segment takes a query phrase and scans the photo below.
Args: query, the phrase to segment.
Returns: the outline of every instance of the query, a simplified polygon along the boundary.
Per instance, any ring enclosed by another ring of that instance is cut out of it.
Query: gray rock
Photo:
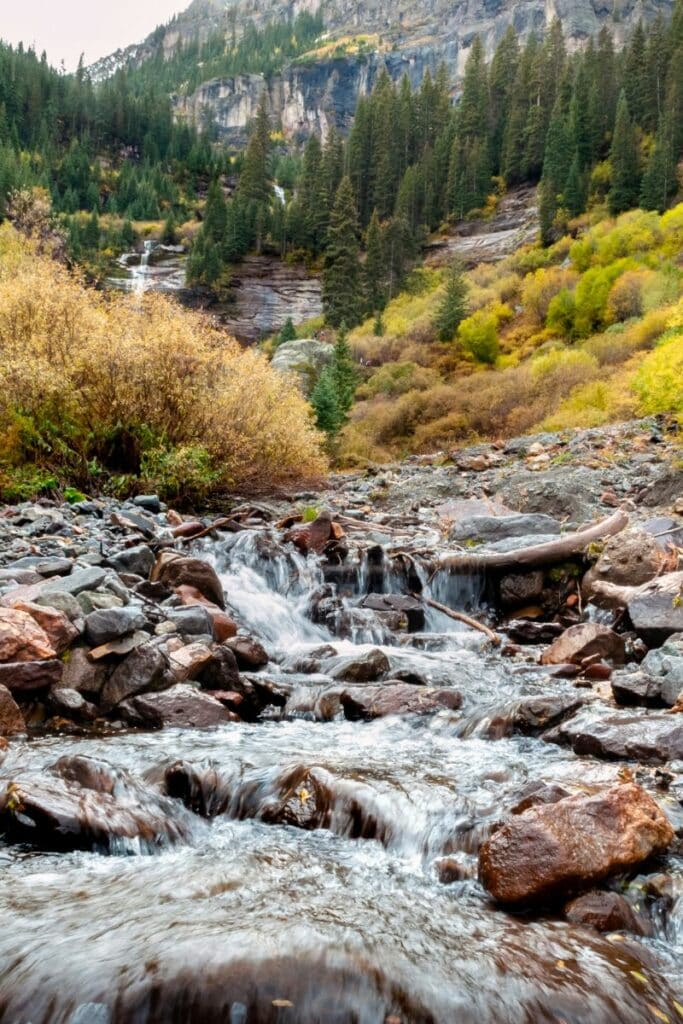
[[[590,712],[580,712],[579,714],[541,736],[546,741],[570,746],[577,754],[595,756],[612,760],[631,760],[655,764],[683,758],[683,715],[649,712],[640,714],[623,712],[598,716]]]
[[[69,558],[52,557],[28,556],[10,564],[9,568],[31,569],[37,573],[42,577],[65,576],[70,574],[74,565]]]
[[[76,597],[66,591],[50,590],[47,594],[44,589],[42,593],[38,595],[34,598],[34,603],[43,606],[54,608],[66,614],[70,621],[75,622],[82,620],[83,612],[81,605]]]
[[[634,627],[641,638],[651,645],[661,644],[674,633],[683,632],[683,572],[669,573],[647,584],[628,601],[628,612]]]
[[[49,703],[53,711],[58,715],[85,721],[94,720],[97,715],[97,709],[83,697],[81,693],[76,690],[59,686],[52,689],[49,696]]]
[[[683,690],[683,637],[679,638],[674,635],[660,648],[649,652],[641,665],[642,670],[655,680],[659,687],[659,693],[663,703],[669,706],[673,706]]]
[[[123,601],[118,597],[110,593],[105,593],[94,591],[85,591],[78,595],[77,600],[83,615],[89,615],[97,611],[123,607]]]
[[[614,698],[619,705],[626,706],[637,706],[658,707],[662,706],[661,689],[660,679],[654,679],[645,672],[638,670],[618,670],[611,676],[611,685]]]
[[[298,339],[279,346],[272,358],[271,364],[274,369],[282,373],[293,373],[298,377],[303,393],[309,396],[322,369],[331,362],[333,349],[331,344],[313,339]]]
[[[463,519],[454,525],[450,533],[450,540],[460,543],[474,541],[486,543],[504,540],[543,536],[550,537],[558,535],[561,531],[561,524],[549,516],[541,514],[512,514],[514,515],[492,516],[478,515]]]
[[[103,584],[107,574],[101,567],[91,567],[86,569],[77,569],[69,575],[47,583],[42,592],[43,597],[55,593],[66,593],[76,596],[85,590],[95,590]]]
[[[151,643],[134,649],[114,671],[102,690],[101,703],[105,710],[111,710],[130,697],[148,690],[159,688],[164,685],[167,662],[159,647]]]
[[[133,498],[133,503],[137,506],[153,514],[158,514],[161,510],[161,502],[158,495],[138,495]]]
[[[146,620],[144,615],[138,608],[132,607],[104,609],[92,612],[86,619],[86,637],[94,648],[125,636],[145,626]]]
[[[499,586],[500,600],[504,607],[509,608],[530,604],[541,596],[544,588],[544,575],[543,570],[525,573],[514,573],[508,574],[501,579]]]
[[[172,623],[181,634],[189,636],[208,636],[212,638],[214,634],[213,621],[206,608],[200,605],[195,605],[165,610],[166,619]]]
[[[132,573],[144,579],[148,579],[155,561],[155,557],[148,545],[142,544],[127,549],[109,558],[109,564],[119,572]]]

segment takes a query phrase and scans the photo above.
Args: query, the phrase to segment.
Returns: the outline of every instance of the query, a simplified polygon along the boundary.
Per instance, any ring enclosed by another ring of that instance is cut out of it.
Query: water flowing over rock
[[[570,797],[557,803],[533,808],[513,818],[499,829],[483,847],[480,854],[480,871],[483,884],[499,902],[514,904],[543,900],[569,888],[586,887],[625,869],[636,866],[653,854],[664,851],[673,840],[673,829],[654,800],[638,786],[630,784],[616,787],[600,795]]]

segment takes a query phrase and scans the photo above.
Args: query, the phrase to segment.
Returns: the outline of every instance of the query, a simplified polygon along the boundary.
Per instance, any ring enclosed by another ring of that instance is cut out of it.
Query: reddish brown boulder
[[[311,552],[322,554],[326,546],[331,540],[340,539],[340,532],[333,523],[329,512],[323,511],[313,522],[306,524],[298,524],[284,534],[284,540],[292,543],[304,554]]]
[[[4,686],[0,685],[0,736],[6,736],[26,732],[26,725],[20,709],[14,700],[8,689]]]
[[[664,851],[673,840],[673,829],[657,803],[639,785],[628,783],[591,796],[580,795],[569,797],[556,803],[534,807],[506,822],[480,849],[479,870],[482,883],[495,899],[505,904],[536,903],[593,885],[615,873],[634,867],[654,854]]]
[[[257,670],[264,667],[268,664],[269,660],[268,654],[259,642],[247,636],[238,636],[229,640],[226,645],[234,654],[239,668],[246,671]]]
[[[0,664],[0,685],[5,685],[11,692],[25,692],[43,689],[59,683],[62,677],[63,669],[63,664],[60,660],[50,659],[52,660],[15,662]]]
[[[565,905],[565,916],[570,923],[590,927],[600,932],[627,931],[637,935],[645,935],[651,932],[647,922],[638,916],[629,902],[623,895],[610,891],[594,891],[578,897]]]
[[[69,619],[65,613],[53,607],[36,604],[29,602],[17,602],[13,608],[26,612],[46,633],[56,654],[61,654],[69,648],[79,635],[79,631]]]
[[[434,689],[416,686],[406,683],[388,683],[377,686],[359,686],[350,688],[341,693],[340,700],[346,718],[352,720],[369,720],[392,715],[425,714],[434,713],[445,708],[455,710],[462,705],[462,696],[458,691],[445,689]]]
[[[170,588],[175,589],[182,586],[189,586],[195,588],[203,597],[223,610],[225,609],[225,599],[221,583],[215,571],[210,564],[200,559],[183,556],[176,552],[164,551],[159,556],[152,570],[150,578],[152,582],[159,582]]]
[[[542,655],[541,662],[545,665],[572,664],[579,665],[596,660],[606,659],[622,665],[625,660],[625,647],[623,638],[606,626],[591,622],[586,622],[569,627]]]
[[[234,721],[234,715],[218,701],[186,684],[179,684],[163,692],[142,694],[124,702],[120,707],[128,721],[135,725],[154,728],[174,727],[181,728],[208,728]]]
[[[30,662],[38,660],[54,658],[57,653],[44,629],[27,612],[12,608],[0,608],[0,662]]]
[[[215,639],[221,643],[236,636],[238,631],[236,623],[221,607],[209,600],[195,587],[187,585],[182,585],[175,589],[184,606],[200,606],[205,608],[212,621]]]

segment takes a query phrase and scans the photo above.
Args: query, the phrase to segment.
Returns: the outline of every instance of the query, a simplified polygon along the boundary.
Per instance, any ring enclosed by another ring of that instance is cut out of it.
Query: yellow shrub
[[[540,327],[545,323],[551,300],[563,289],[571,290],[578,279],[577,272],[559,267],[540,268],[525,278],[522,290],[522,304],[525,310],[531,317],[536,325]]]
[[[15,241],[0,232],[0,424],[24,423],[18,455],[63,467],[65,472],[85,474],[85,466],[95,458],[106,471],[138,474],[145,453],[202,447],[209,455],[207,480],[218,486],[252,487],[323,473],[325,464],[308,405],[288,378],[277,374],[258,350],[245,350],[211,325],[210,321],[156,295],[144,298],[107,297],[88,289],[65,268],[24,248],[17,260]]]
[[[640,400],[640,409],[647,414],[670,412],[683,417],[683,325],[673,326],[671,336],[666,337],[658,347],[644,359],[634,382],[634,389]]]

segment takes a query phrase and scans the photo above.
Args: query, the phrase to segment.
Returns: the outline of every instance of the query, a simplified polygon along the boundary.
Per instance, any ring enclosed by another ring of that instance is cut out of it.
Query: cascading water
[[[529,783],[560,784],[571,791],[608,785],[617,778],[617,765],[587,760],[535,738],[508,735],[494,741],[485,730],[465,728],[542,689],[537,674],[511,671],[448,618],[430,620],[431,637],[400,635],[381,648],[392,672],[463,692],[463,708],[426,718],[391,717],[364,724],[292,709],[304,694],[335,690],[339,661],[363,657],[368,650],[310,620],[311,596],[327,587],[320,562],[281,545],[268,531],[249,530],[196,547],[220,572],[228,604],[242,630],[264,643],[272,662],[259,676],[282,686],[288,702],[262,722],[236,722],[212,731],[177,730],[98,737],[58,736],[12,745],[1,773],[44,772],[60,758],[83,756],[107,761],[116,768],[116,790],[124,802],[148,800],[172,819],[168,842],[147,849],[122,846],[121,855],[38,853],[0,844],[3,879],[0,897],[0,1022],[6,1024],[413,1024],[634,1024],[677,1017],[674,999],[682,984],[681,861],[673,858],[674,906],[646,939],[615,938],[563,923],[551,912],[531,922],[495,909],[476,880],[478,847]],[[435,598],[474,607],[483,597],[483,581],[433,577],[423,567],[414,569]],[[361,566],[341,605],[343,612],[356,610],[372,574]],[[194,778],[192,815],[168,779]],[[551,680],[552,693],[574,693],[571,681]],[[390,570],[384,584],[405,591],[398,570]],[[438,878],[444,856],[455,883],[446,886]]]

